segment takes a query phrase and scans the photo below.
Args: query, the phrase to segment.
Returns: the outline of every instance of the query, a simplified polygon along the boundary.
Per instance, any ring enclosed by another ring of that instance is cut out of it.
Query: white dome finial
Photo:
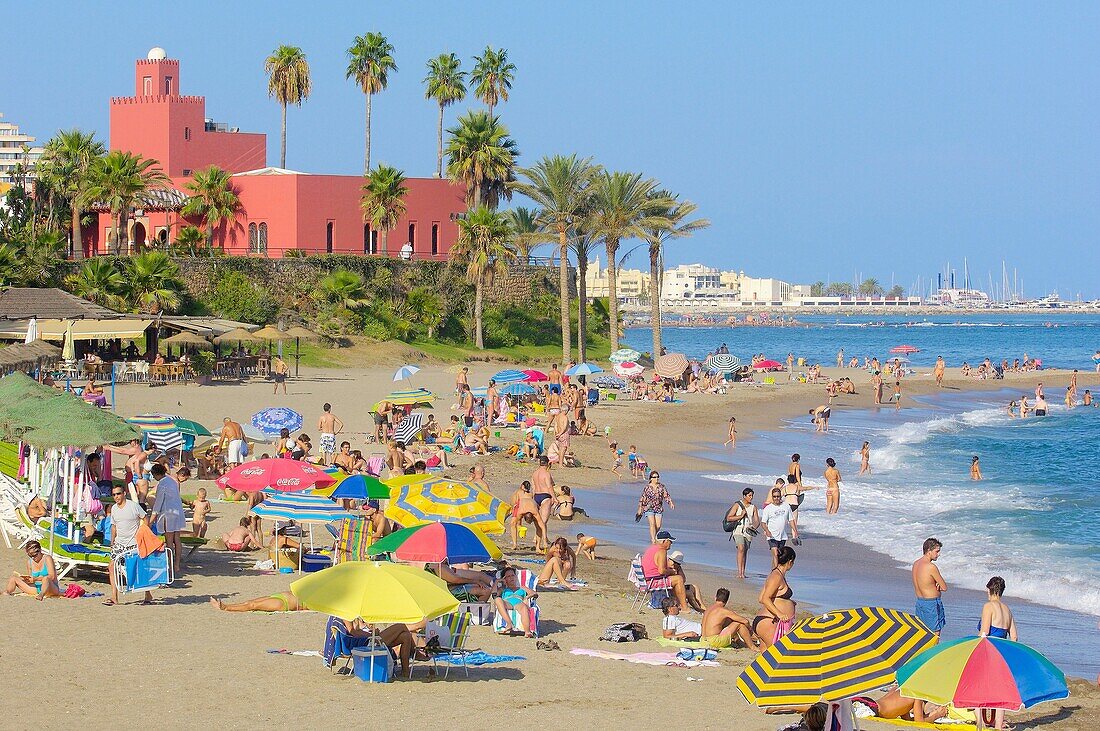
[[[147,53],[147,60],[165,60],[167,57],[166,51],[160,47],[154,47]]]

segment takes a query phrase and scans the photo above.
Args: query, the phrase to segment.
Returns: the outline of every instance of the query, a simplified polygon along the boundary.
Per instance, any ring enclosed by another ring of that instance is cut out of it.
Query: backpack
[[[722,521],[722,527],[724,532],[731,533],[744,521],[747,516],[747,510],[741,519],[734,521],[728,520],[727,517],[733,509],[735,507],[740,503],[740,501],[731,505],[724,514]]]
[[[615,623],[606,628],[600,638],[601,641],[620,642],[632,642],[648,638],[647,632],[645,626],[639,623]]]

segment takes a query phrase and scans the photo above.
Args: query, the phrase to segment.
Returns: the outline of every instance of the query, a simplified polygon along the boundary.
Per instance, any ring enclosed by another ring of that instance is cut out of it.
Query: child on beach
[[[234,528],[227,533],[222,535],[221,539],[226,548],[231,551],[238,552],[255,550],[263,547],[262,542],[254,533],[250,528],[250,519],[247,517],[242,517],[238,526]]]
[[[594,561],[596,558],[595,549],[598,543],[596,537],[587,536],[581,532],[577,534],[578,545],[577,554],[582,555]]]
[[[622,465],[622,459],[623,451],[618,449],[617,442],[611,442],[609,446],[612,454],[613,463],[611,469],[612,474],[616,476],[617,480],[621,480],[622,475],[619,469]]]
[[[190,505],[193,511],[192,525],[193,527],[192,535],[195,537],[205,537],[207,529],[207,522],[206,517],[211,509],[212,505],[207,499],[207,494],[205,488],[199,488],[196,493],[196,498]]]
[[[635,445],[630,445],[627,456],[629,469],[632,477],[636,478],[639,476],[638,467],[638,457]]]

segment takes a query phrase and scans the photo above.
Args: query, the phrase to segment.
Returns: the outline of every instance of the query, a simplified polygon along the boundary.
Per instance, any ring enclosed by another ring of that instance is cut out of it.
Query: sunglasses
[[[112,492],[112,496],[121,496],[125,494],[126,493],[120,492]]]
[[[650,477],[650,479],[657,479],[659,478],[659,474],[651,474]]]

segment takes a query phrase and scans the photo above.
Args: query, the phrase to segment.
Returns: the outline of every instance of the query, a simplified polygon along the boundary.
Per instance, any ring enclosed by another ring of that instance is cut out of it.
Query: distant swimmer
[[[936,385],[939,387],[943,387],[943,382],[945,371],[945,363],[942,355],[938,356],[934,368],[934,374]]]
[[[1074,399],[1076,399],[1077,393],[1077,386],[1078,370],[1074,369],[1072,373],[1069,386],[1069,390],[1072,392]]]
[[[1026,418],[1032,409],[1032,407],[1028,404],[1026,395],[1021,397],[1019,404],[1020,408],[1020,418]]]
[[[1076,406],[1076,402],[1075,393],[1071,386],[1066,391],[1064,401],[1067,408],[1071,409]]]
[[[1007,413],[1010,418],[1016,418],[1015,410],[1017,406],[1017,402],[1011,399],[1007,406]]]
[[[970,476],[972,481],[980,481],[984,479],[981,470],[980,465],[979,456],[975,455],[972,459],[970,470]]]
[[[869,461],[869,452],[870,450],[868,441],[864,441],[860,451],[861,465],[858,475],[869,474],[871,471]]]
[[[844,361],[844,351],[842,347],[837,354],[836,362],[838,368],[842,368]]]
[[[930,537],[922,544],[923,556],[912,565],[912,577],[916,599],[915,614],[938,637],[946,622],[945,613],[941,597],[948,587],[935,562],[939,558],[943,543],[935,538]]]
[[[1087,389],[1084,391],[1082,403],[1085,406],[1089,406],[1093,405],[1093,401],[1090,390]]]

